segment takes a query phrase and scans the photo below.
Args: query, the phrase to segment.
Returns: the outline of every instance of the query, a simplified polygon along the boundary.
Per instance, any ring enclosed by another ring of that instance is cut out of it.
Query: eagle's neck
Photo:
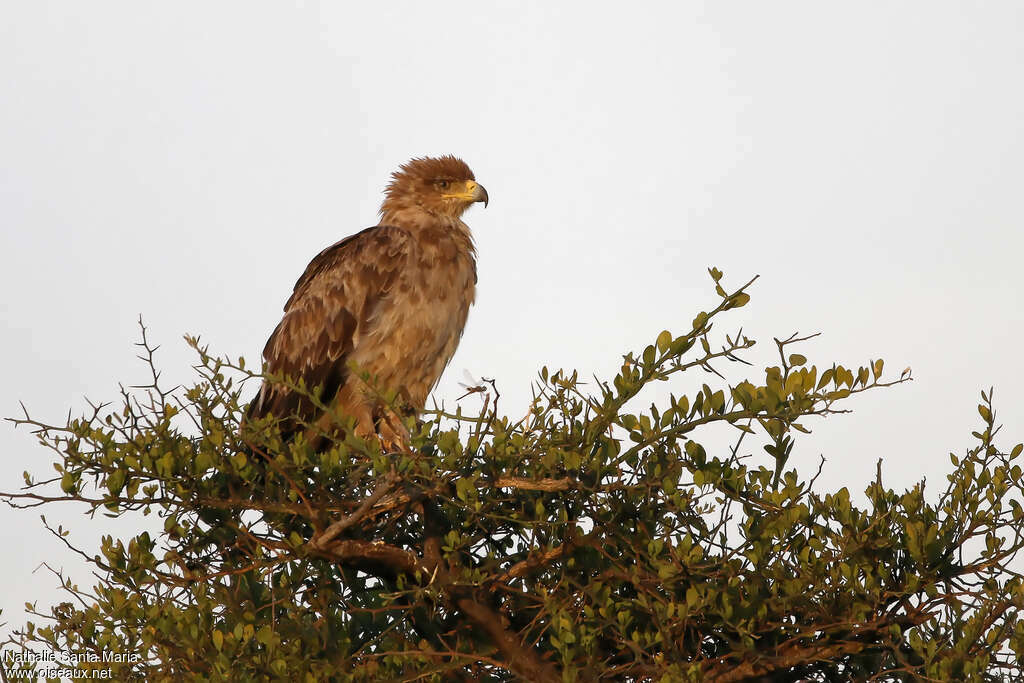
[[[474,250],[472,236],[468,227],[459,217],[428,212],[419,207],[408,207],[392,208],[384,207],[379,224],[399,227],[408,231],[415,237],[419,239],[436,239],[439,233],[447,233],[466,250],[472,254]]]

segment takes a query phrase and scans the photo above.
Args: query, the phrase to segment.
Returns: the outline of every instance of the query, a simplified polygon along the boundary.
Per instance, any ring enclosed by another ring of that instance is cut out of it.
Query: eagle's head
[[[386,196],[380,211],[382,215],[401,211],[418,210],[437,216],[447,216],[459,218],[472,203],[483,201],[486,207],[488,200],[487,191],[475,181],[475,176],[467,164],[454,156],[415,158],[402,165],[399,170],[392,174],[392,180],[386,190]]]

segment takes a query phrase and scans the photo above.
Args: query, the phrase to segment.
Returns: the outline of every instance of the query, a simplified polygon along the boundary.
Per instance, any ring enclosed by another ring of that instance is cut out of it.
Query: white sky
[[[730,319],[762,343],[749,358],[762,365],[775,359],[771,337],[820,331],[825,335],[801,350],[814,362],[859,364],[881,356],[893,372],[912,365],[915,382],[855,400],[855,414],[809,425],[816,433],[798,442],[792,462],[809,476],[823,453],[822,491],[848,486],[857,498],[883,456],[887,485],[904,488],[925,475],[934,493],[951,467],[947,454],[970,446],[980,388],[994,387],[1007,447],[1024,438],[1021,284],[1024,159],[1024,4],[1016,2],[672,3],[518,3],[45,2],[37,0],[0,6],[0,285],[2,291],[0,415],[17,415],[21,399],[35,416],[57,422],[92,400],[114,400],[117,386],[145,379],[134,353],[139,313],[147,320],[169,382],[188,380],[192,355],[180,336],[199,333],[216,351],[256,361],[298,274],[320,248],[373,223],[388,174],[412,155],[454,153],[468,161],[493,201],[466,214],[478,243],[480,288],[461,346],[435,396],[451,402],[464,372],[497,377],[505,411],[522,414],[535,371],[544,364],[609,374],[626,350],[641,348],[665,328],[679,332],[715,300],[705,268],[718,265],[732,286],[760,273],[751,304]],[[32,570],[46,560],[92,585],[81,564],[40,528],[37,511],[18,512],[0,506],[0,605],[10,626],[22,624],[25,600],[57,601],[53,577]],[[0,427],[0,491],[19,486],[22,470],[51,473],[49,456],[10,424]],[[45,511],[88,549],[102,533],[130,534],[136,527],[66,509]]]

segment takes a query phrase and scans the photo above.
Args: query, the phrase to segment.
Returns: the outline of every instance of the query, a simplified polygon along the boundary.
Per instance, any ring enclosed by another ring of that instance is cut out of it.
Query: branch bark
[[[457,583],[441,555],[440,532],[435,514],[429,501],[423,501],[421,509],[424,521],[424,554],[422,558],[413,552],[390,544],[352,539],[311,541],[309,545],[312,551],[346,565],[383,578],[394,579],[398,574],[414,575],[419,574],[420,580],[436,584],[451,606],[457,610],[471,626],[484,632],[502,656],[502,665],[524,680],[539,683],[558,683],[562,679],[553,665],[540,657],[537,652],[506,627],[500,613],[477,598],[473,587]],[[372,508],[375,501],[370,501],[371,496],[349,517],[354,517],[365,508],[364,514]]]

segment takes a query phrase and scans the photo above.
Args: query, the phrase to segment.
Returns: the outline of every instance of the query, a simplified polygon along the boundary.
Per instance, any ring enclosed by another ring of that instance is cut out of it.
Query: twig
[[[570,478],[551,479],[551,478],[536,480],[517,477],[500,477],[494,481],[494,486],[500,488],[513,488],[527,490],[534,490],[551,492],[558,491],[563,491],[570,488]]]
[[[359,522],[382,497],[390,490],[399,479],[392,469],[375,488],[373,492],[349,515],[331,524],[321,533],[312,538],[308,543],[316,550],[322,550],[345,530]]]

